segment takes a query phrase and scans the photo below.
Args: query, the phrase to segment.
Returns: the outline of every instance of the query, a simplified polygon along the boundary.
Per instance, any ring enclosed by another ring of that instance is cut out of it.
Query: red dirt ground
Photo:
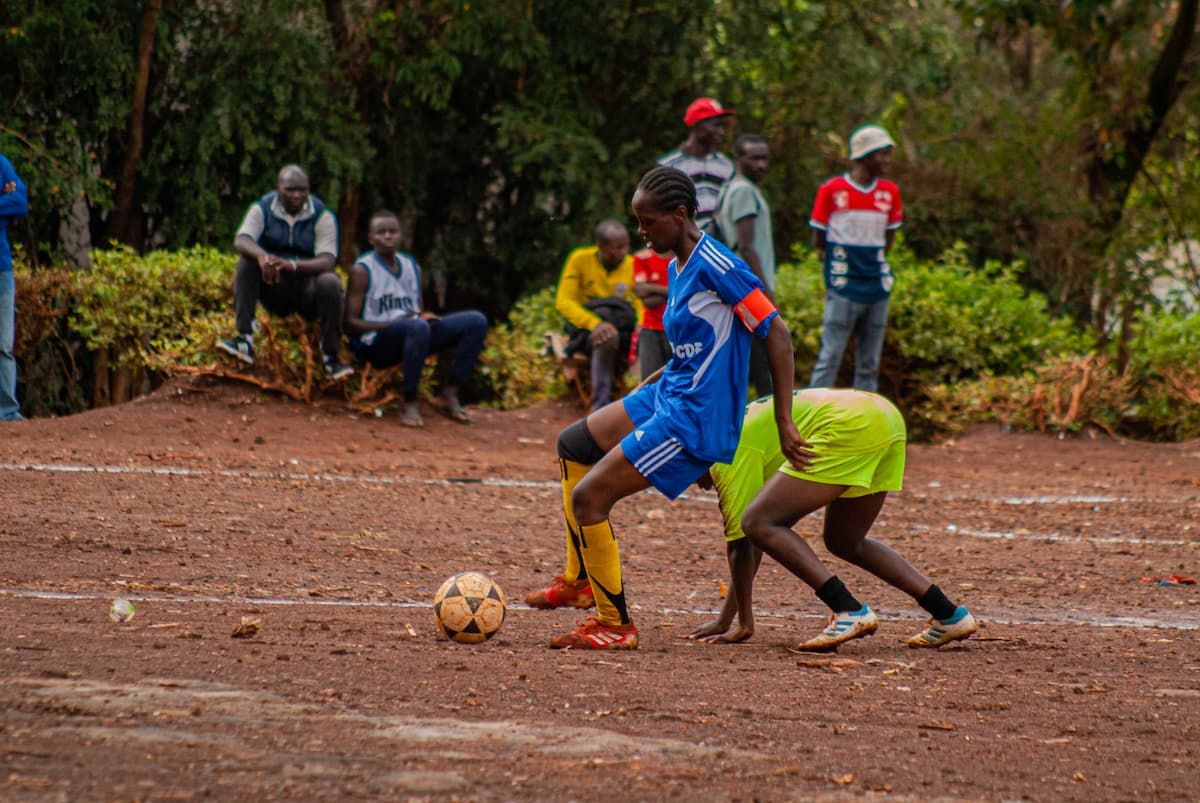
[[[680,638],[715,612],[726,569],[716,505],[703,491],[671,504],[651,491],[621,503],[614,512],[641,649],[623,654],[558,652],[544,645],[576,619],[574,612],[528,610],[518,600],[561,570],[562,541],[553,439],[579,412],[566,403],[508,412],[479,409],[469,428],[430,413],[421,432],[329,404],[308,408],[231,385],[178,381],[135,403],[67,418],[4,425],[0,432],[0,611],[0,799],[7,800],[721,800],[1194,800],[1200,797],[1200,585],[1158,585],[1142,579],[1200,574],[1200,443],[1150,444],[977,429],[947,444],[910,446],[906,490],[889,500],[874,533],[904,553],[986,623],[978,637],[938,652],[904,646],[923,618],[909,598],[840,563],[835,570],[882,615],[878,635],[844,646],[835,659],[798,656],[786,649],[824,625],[823,607],[805,587],[767,561],[756,585],[757,634],[744,645],[706,645]],[[510,596],[509,617],[498,637],[477,647],[437,640],[428,602],[444,577],[467,568],[490,573]],[[138,612],[127,624],[109,621],[107,607],[117,595],[132,599]],[[252,638],[230,637],[245,616],[262,622]]]

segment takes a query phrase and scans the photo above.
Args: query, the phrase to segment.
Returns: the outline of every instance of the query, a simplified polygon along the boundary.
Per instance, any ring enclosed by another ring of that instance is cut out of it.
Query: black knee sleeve
[[[570,425],[560,432],[557,442],[557,450],[560,458],[585,465],[595,465],[606,453],[600,448],[587,428],[585,420],[581,419]]]

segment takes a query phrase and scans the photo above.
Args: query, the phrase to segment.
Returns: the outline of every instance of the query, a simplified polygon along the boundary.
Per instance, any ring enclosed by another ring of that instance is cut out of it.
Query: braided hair
[[[638,189],[653,196],[659,209],[669,211],[682,206],[686,209],[689,219],[694,219],[698,208],[695,185],[689,176],[676,168],[659,166],[648,171],[639,182]]]

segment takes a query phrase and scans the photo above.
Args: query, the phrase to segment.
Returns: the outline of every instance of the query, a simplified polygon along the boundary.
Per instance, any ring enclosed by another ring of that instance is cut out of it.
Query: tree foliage
[[[51,0],[34,4],[0,0],[0,68],[11,82],[0,100],[0,145],[31,184],[33,216],[9,231],[32,260],[51,263],[63,252],[85,265],[90,244],[114,236],[138,251],[198,244],[226,248],[247,205],[270,189],[281,164],[303,163],[317,193],[340,213],[343,263],[365,246],[365,220],[380,206],[399,213],[410,250],[425,266],[435,308],[480,307],[498,321],[525,292],[552,282],[567,250],[588,238],[596,218],[627,215],[629,193],[640,174],[683,138],[682,109],[697,95],[714,95],[737,109],[734,134],[754,131],[770,138],[774,161],[763,187],[774,208],[780,251],[808,240],[807,218],[817,183],[845,166],[845,136],[866,120],[887,124],[900,143],[893,168],[906,199],[907,239],[917,256],[931,259],[962,240],[972,263],[1022,261],[1022,282],[1046,293],[1053,307],[1090,323],[1097,339],[1127,343],[1170,248],[1197,236],[1199,213],[1196,0],[959,0],[828,3],[805,0],[617,0],[608,3],[337,0],[264,0],[255,4],[151,0]]]
[[[340,211],[344,261],[363,247],[363,223],[376,208],[386,206],[400,213],[412,249],[436,281],[434,300],[477,305],[499,315],[526,287],[554,276],[563,253],[588,233],[596,216],[624,215],[631,185],[683,135],[680,109],[705,86],[696,86],[711,3],[699,2],[681,19],[676,4],[662,0],[584,5],[566,2],[510,3],[431,2],[406,3],[267,0],[257,4],[166,3],[161,11],[146,91],[143,143],[129,223],[113,228],[138,249],[228,243],[247,205],[272,187],[278,167],[293,160],[308,168],[315,192]],[[94,231],[104,231],[127,148],[143,4],[60,0],[45,12],[0,0],[17,25],[6,35],[24,47],[0,54],[0,64],[20,76],[20,91],[0,102],[13,134],[2,143],[45,195],[45,185],[87,192]],[[34,203],[43,247],[54,241],[48,209]],[[35,141],[52,144],[43,159],[30,152]],[[95,170],[79,160],[79,153],[95,153]],[[89,41],[82,57],[67,41]]]

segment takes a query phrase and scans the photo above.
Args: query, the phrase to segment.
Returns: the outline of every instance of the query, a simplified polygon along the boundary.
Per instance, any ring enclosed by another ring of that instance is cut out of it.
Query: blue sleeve
[[[22,218],[28,214],[28,203],[27,188],[7,158],[0,156],[0,188],[9,183],[16,183],[16,188],[13,192],[0,194],[0,217],[11,219]]]
[[[762,282],[742,260],[736,258],[734,267],[722,273],[707,265],[715,281],[713,288],[725,303],[734,308],[738,316],[747,327],[752,327],[751,332],[760,339],[765,339],[770,328],[770,320],[779,313],[774,309],[757,323],[746,315],[754,305],[743,307],[742,302],[755,291],[766,291]],[[760,301],[768,303],[765,296],[760,296]]]
[[[734,258],[732,267],[722,272],[716,269],[711,265],[706,265],[712,288],[728,306],[736,306],[756,289],[764,290],[764,285],[752,271],[746,263],[739,258]]]

